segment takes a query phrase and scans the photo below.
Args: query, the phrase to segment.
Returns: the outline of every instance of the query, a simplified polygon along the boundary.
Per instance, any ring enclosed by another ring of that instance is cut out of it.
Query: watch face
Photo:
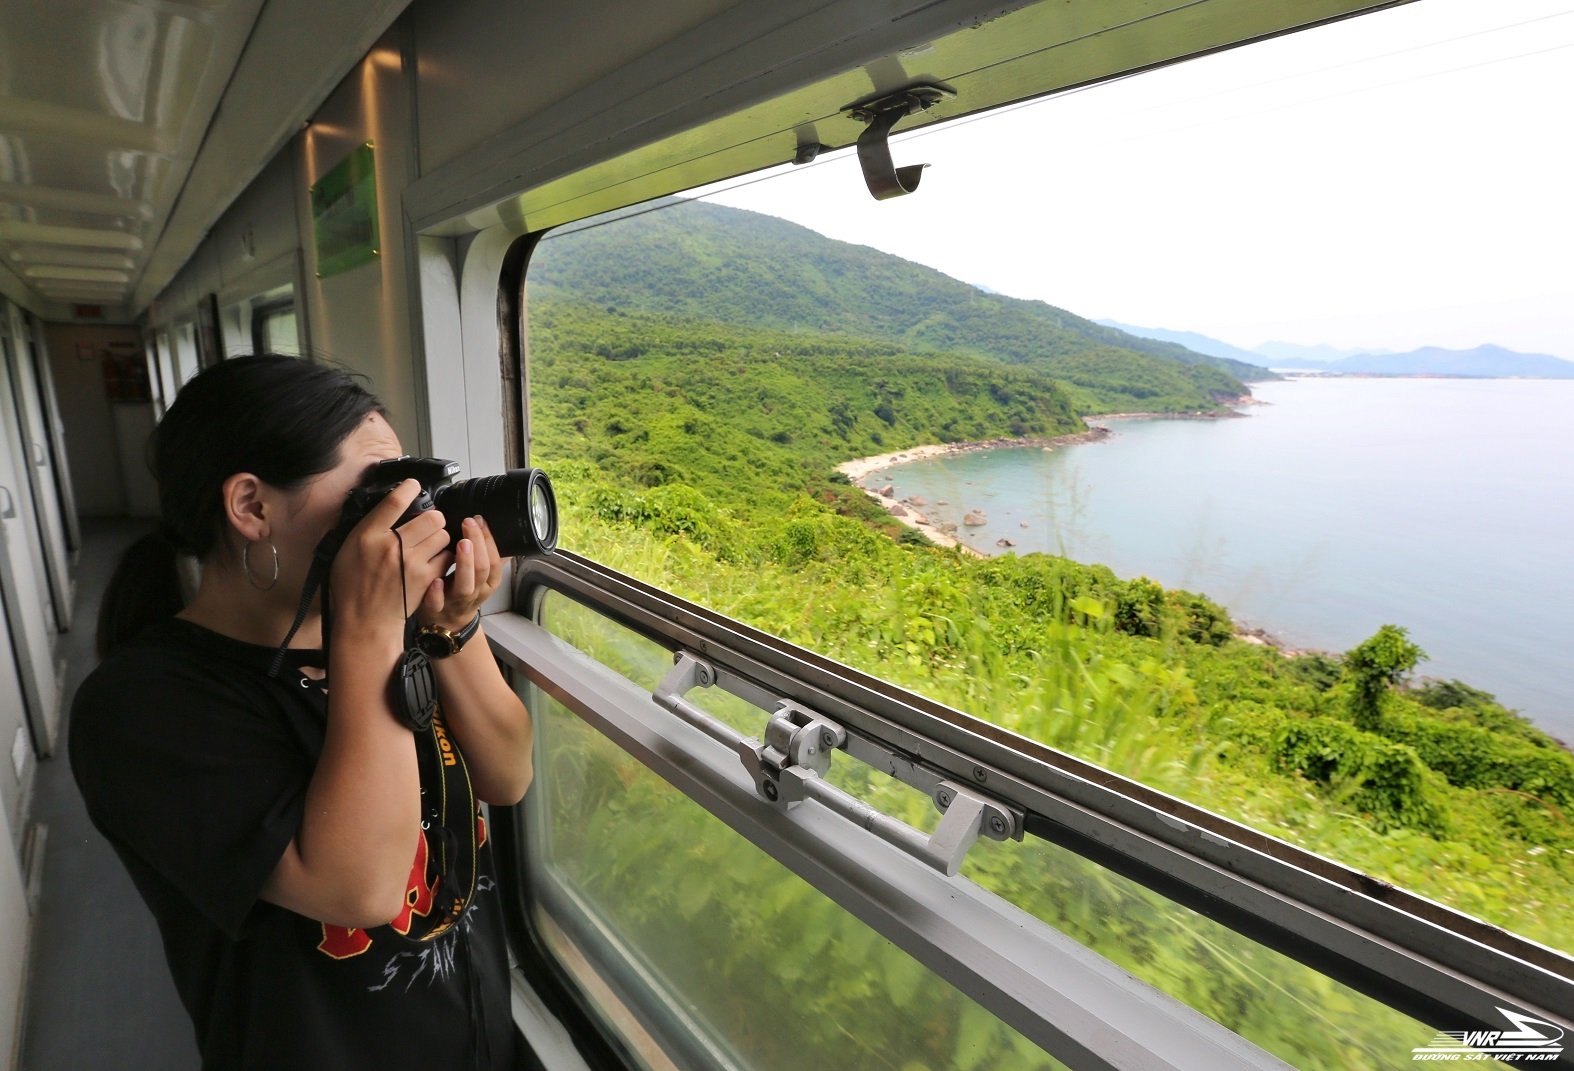
[[[428,658],[442,658],[456,653],[458,645],[454,637],[445,630],[423,628],[417,632],[416,645]]]

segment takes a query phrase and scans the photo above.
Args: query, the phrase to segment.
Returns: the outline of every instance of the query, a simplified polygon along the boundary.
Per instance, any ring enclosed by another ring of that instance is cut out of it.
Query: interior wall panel
[[[415,362],[409,306],[414,290],[402,205],[403,190],[415,179],[412,91],[407,79],[398,30],[387,34],[336,89],[296,141],[299,167],[295,203],[306,278],[304,304],[313,355],[366,375],[391,414],[391,421],[407,450],[417,450],[424,422],[418,408],[417,381],[422,375]],[[379,247],[375,259],[343,271],[320,276],[308,188],[368,141],[373,146]]]

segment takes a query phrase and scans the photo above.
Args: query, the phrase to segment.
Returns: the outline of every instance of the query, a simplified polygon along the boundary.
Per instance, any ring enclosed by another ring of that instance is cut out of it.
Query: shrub
[[[1353,687],[1350,700],[1350,707],[1356,726],[1374,732],[1382,724],[1385,702],[1391,689],[1427,654],[1409,639],[1407,631],[1401,627],[1384,624],[1374,635],[1345,654],[1345,669]]]
[[[1168,602],[1180,613],[1180,631],[1182,636],[1194,642],[1215,646],[1222,644],[1234,636],[1233,624],[1224,608],[1203,595],[1182,590],[1173,590],[1168,593]]]
[[[1504,787],[1567,807],[1574,806],[1574,754],[1539,746],[1471,725],[1442,722],[1391,712],[1384,726],[1384,736],[1412,747],[1423,762],[1458,787]]]
[[[1369,814],[1380,829],[1400,825],[1436,835],[1445,832],[1444,813],[1427,785],[1427,769],[1413,748],[1366,732],[1333,718],[1318,717],[1286,721],[1274,732],[1270,754],[1277,769],[1298,773],[1314,782],[1328,786],[1338,798]]]

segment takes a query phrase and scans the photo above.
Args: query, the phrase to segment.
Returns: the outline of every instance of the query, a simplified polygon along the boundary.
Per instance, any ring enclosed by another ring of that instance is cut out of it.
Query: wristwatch
[[[415,638],[415,644],[428,659],[435,661],[457,654],[479,629],[482,616],[477,612],[476,616],[456,633],[439,625],[423,625],[418,628]]]

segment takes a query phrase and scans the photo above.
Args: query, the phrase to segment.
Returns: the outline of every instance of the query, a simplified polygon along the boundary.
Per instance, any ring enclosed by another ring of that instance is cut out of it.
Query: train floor
[[[19,1068],[25,1071],[193,1071],[200,1065],[191,1027],[170,980],[155,925],[113,851],[90,825],[65,755],[66,719],[77,687],[94,665],[93,636],[100,594],[122,549],[151,526],[147,521],[84,518],[71,632],[60,635],[58,654],[66,661],[62,721],[56,754],[38,763],[31,819],[45,826],[42,892],[34,919]]]

